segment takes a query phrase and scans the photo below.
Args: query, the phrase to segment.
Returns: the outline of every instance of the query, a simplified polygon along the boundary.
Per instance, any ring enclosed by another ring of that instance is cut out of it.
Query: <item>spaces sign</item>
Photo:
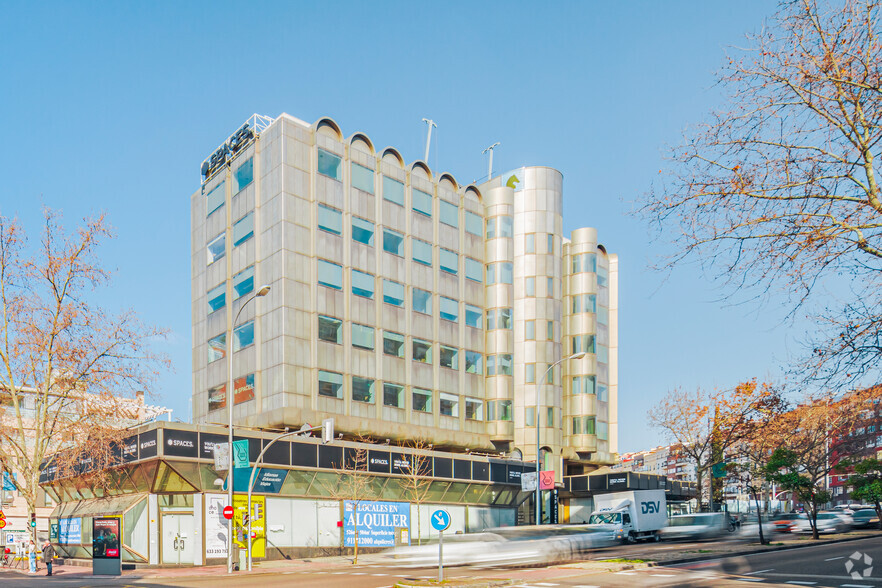
[[[390,547],[395,545],[396,532],[401,529],[407,529],[409,535],[410,521],[410,504],[397,502],[344,501],[344,547],[354,547],[356,543],[356,532],[358,545],[362,547]]]

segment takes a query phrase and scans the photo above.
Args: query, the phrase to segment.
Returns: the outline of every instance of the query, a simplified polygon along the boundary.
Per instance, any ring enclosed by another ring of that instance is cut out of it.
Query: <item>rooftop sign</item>
[[[202,182],[204,183],[229,161],[240,151],[252,143],[254,139],[275,120],[270,117],[254,114],[207,158],[203,161],[201,168]]]

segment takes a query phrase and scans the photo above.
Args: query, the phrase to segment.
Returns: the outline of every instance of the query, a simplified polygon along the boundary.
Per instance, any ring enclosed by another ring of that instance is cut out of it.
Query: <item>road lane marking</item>
[[[759,574],[775,570],[772,567],[771,569],[767,569],[749,572],[744,574],[745,575],[752,575]]]
[[[556,583],[546,583],[538,582],[533,584],[536,586],[540,586],[549,587],[557,586],[560,584]]]
[[[833,561],[843,559],[845,559],[845,556],[841,556],[839,557],[835,557],[826,559],[823,561]]]
[[[766,581],[762,578],[737,578],[738,581],[755,582],[763,582]]]
[[[388,576],[388,574],[382,573],[374,573],[369,575],[379,577],[383,577]]]
[[[787,581],[786,584],[803,585],[809,586],[818,584],[814,581]]]
[[[873,586],[869,585],[848,584],[843,584],[842,583],[841,588],[873,588]]]
[[[657,574],[650,574],[651,576],[656,577],[673,577],[676,575],[674,574],[661,574],[655,573]]]

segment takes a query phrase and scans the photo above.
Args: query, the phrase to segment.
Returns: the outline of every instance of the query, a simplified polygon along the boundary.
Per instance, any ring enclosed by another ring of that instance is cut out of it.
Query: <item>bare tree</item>
[[[415,505],[417,509],[417,523],[418,545],[421,545],[421,505],[427,500],[432,483],[432,458],[427,453],[430,445],[422,439],[405,442],[404,446],[411,449],[412,453],[407,455],[408,463],[408,472],[397,480],[407,501]]]
[[[334,464],[334,476],[331,480],[323,479],[322,485],[330,497],[343,502],[343,517],[351,516],[354,535],[354,551],[353,564],[358,564],[359,540],[359,502],[376,499],[376,492],[374,486],[374,476],[368,473],[368,452],[367,445],[373,443],[371,439],[364,437],[358,437],[359,447],[343,447],[343,458],[339,464]],[[346,505],[347,501],[351,507],[351,513],[346,513]]]
[[[159,368],[168,361],[151,351],[150,342],[165,332],[142,324],[131,310],[117,316],[88,304],[88,292],[108,282],[109,274],[101,265],[96,252],[102,240],[112,237],[103,217],[87,220],[76,231],[67,234],[60,224],[61,216],[47,209],[39,247],[28,248],[26,235],[17,221],[0,216],[0,385],[6,405],[0,416],[0,445],[4,469],[18,471],[17,485],[31,514],[36,511],[41,463],[65,448],[79,447],[84,452],[80,468],[91,462],[99,466],[104,459],[102,452],[115,442],[116,435],[108,432],[121,422],[115,407],[121,398],[133,398],[138,391],[148,390]]]
[[[844,303],[834,303],[822,310],[805,310],[825,317],[830,330],[809,341],[813,353],[805,366],[811,377],[852,381],[877,367],[882,350],[879,334],[882,323],[882,305],[877,294],[882,283],[882,205],[876,159],[882,138],[882,109],[879,4],[876,0],[847,0],[835,3],[815,0],[784,1],[768,27],[748,37],[748,49],[736,50],[719,74],[719,86],[729,95],[726,105],[688,133],[682,145],[672,151],[672,171],[649,194],[641,212],[666,237],[674,235],[676,251],[667,261],[670,267],[686,260],[700,260],[705,270],[738,293],[765,296],[778,289],[789,294],[796,313],[828,276],[841,284],[841,276],[849,276],[852,289]]]

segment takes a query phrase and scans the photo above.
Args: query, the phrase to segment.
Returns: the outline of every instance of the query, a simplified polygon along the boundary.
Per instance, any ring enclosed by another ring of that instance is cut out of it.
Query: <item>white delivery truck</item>
[[[667,515],[665,490],[638,490],[594,495],[595,508],[589,518],[588,526],[595,529],[609,532],[610,539],[633,543],[642,539],[660,540],[658,532],[667,525]]]

